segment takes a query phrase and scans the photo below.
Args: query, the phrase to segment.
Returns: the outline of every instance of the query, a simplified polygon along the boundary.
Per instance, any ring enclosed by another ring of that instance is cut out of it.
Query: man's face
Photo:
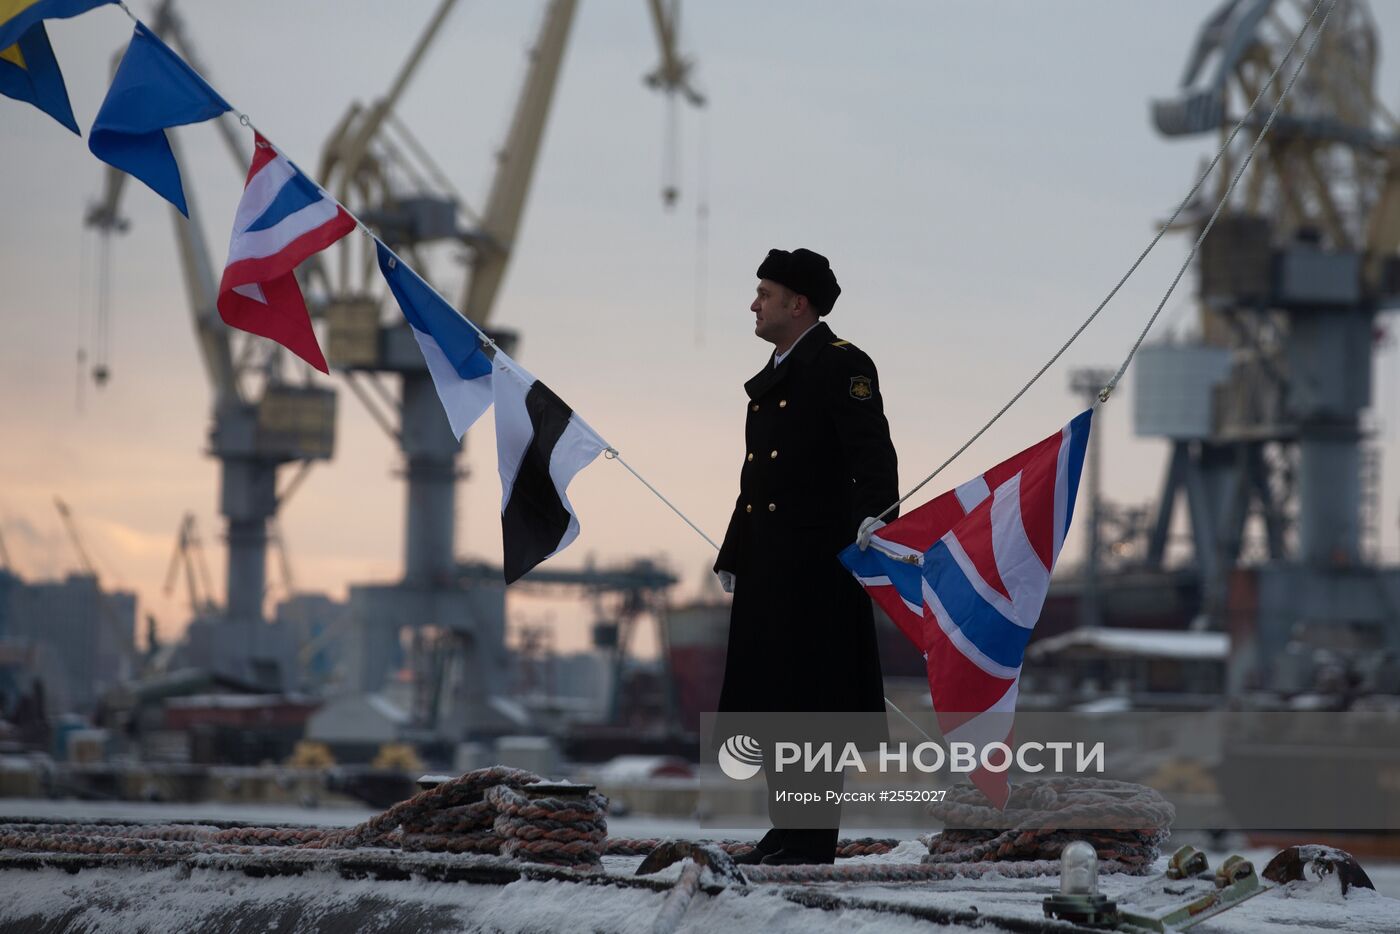
[[[775,344],[781,342],[793,326],[793,312],[797,296],[787,287],[767,279],[761,279],[756,290],[756,296],[749,309],[755,313],[755,335],[764,340]]]

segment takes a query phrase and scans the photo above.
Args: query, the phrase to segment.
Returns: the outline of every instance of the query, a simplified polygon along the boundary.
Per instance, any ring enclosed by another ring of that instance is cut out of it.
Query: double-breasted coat
[[[745,385],[748,398],[740,492],[714,569],[735,574],[726,666],[719,711],[883,711],[883,687],[870,599],[836,556],[855,539],[862,519],[877,515],[898,499],[897,464],[874,365],[864,352],[835,336],[824,321],[805,334],[776,368],[771,361]]]

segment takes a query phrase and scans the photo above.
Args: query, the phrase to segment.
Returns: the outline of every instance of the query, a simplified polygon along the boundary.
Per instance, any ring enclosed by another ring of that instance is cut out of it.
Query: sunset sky
[[[762,366],[770,348],[752,336],[753,272],[769,247],[809,247],[828,255],[844,291],[828,323],[877,361],[906,489],[940,463],[1010,397],[1107,293],[1185,192],[1214,139],[1163,140],[1149,124],[1149,100],[1173,94],[1199,26],[1217,0],[1032,2],[692,2],[685,7],[682,40],[710,106],[681,118],[681,201],[668,213],[660,200],[664,104],[641,80],[658,59],[645,4],[637,0],[580,3],[518,244],[492,322],[521,332],[518,360],[553,388],[716,540],[738,490],[745,380]],[[65,574],[77,565],[52,502],[56,494],[70,503],[106,583],[133,589],[168,637],[185,627],[184,596],[160,593],[182,514],[196,512],[218,587],[224,578],[216,463],[206,455],[210,394],[195,345],[166,203],[136,183],[123,202],[132,230],[113,244],[109,384],[100,390],[77,369],[78,351],[95,352],[95,236],[81,226],[85,206],[99,195],[103,168],[80,140],[31,107],[0,98],[0,296],[0,524],[17,572],[29,580]],[[308,170],[348,105],[383,95],[435,3],[187,1],[180,5],[211,84]],[[483,207],[541,4],[459,3],[407,93],[398,112],[476,210]],[[348,582],[392,580],[401,572],[404,492],[397,452],[338,378],[314,378],[340,388],[337,457],[314,468],[281,517],[298,588],[343,596]],[[1080,409],[1067,387],[1073,367],[1117,367],[1188,248],[1179,235],[1166,240],[1059,365],[929,489],[937,493],[1056,430]],[[680,598],[699,592],[714,552],[618,465],[599,460],[570,487],[583,534],[552,566],[659,557],[684,577]],[[49,25],[80,127],[87,133],[131,24],[116,7]],[[1134,504],[1155,498],[1167,442],[1133,435],[1131,377],[1100,414],[1107,496]],[[209,124],[181,131],[188,161],[184,182],[201,209],[215,269],[221,269],[243,177]],[[468,433],[457,525],[459,555],[500,560],[494,429],[488,417]],[[1384,447],[1383,547],[1394,562],[1400,513],[1400,356],[1393,340],[1378,359],[1374,421]],[[584,644],[586,612],[522,599],[518,614],[558,620],[562,648]],[[1194,322],[1191,276],[1186,277],[1152,336],[1182,335]],[[1400,4],[1375,4],[1383,50],[1400,47]],[[1400,108],[1400,66],[1386,53],[1377,87],[1389,108]],[[462,268],[446,261],[424,272],[455,298]],[[701,243],[696,208],[708,206],[708,237]]]

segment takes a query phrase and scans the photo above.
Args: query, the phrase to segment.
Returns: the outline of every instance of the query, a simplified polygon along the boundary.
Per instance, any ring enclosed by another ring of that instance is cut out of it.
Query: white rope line
[[[899,507],[939,474],[973,444],[1019,400],[1080,336],[1114,297],[1170,228],[1221,160],[1238,133],[1244,127],[1270,87],[1326,0],[1319,0],[1312,13],[1255,97],[1245,114],[1235,126],[1210,163],[1167,220],[1125,273],[1094,310],[1051,357],[1004,406],[969,439],[935,469],[908,492],[876,517],[882,519]],[[1160,304],[1107,389],[1110,393],[1123,373],[1161,309]],[[1267,131],[1292,86],[1292,79],[1277,102],[1265,126]],[[1321,33],[1321,26],[1299,64],[1301,69]],[[1184,265],[1163,300],[1164,305],[1185,269]],[[1100,401],[1106,401],[1107,396],[1101,390]],[[1332,1],[1327,17],[1335,6],[1336,0]],[[1222,207],[1228,198],[1228,193],[1221,202]],[[1262,131],[1254,146],[1263,136]]]
[[[603,446],[605,459],[617,461],[663,503],[668,507],[709,544],[718,551],[720,547],[683,512],[620,456],[618,450],[580,416],[587,431]],[[481,341],[492,349],[493,355],[500,358],[501,365],[522,376],[529,374],[496,344],[484,330],[454,307],[425,279],[419,276],[425,285],[448,307],[453,309],[465,323],[471,327]],[[365,230],[376,243],[383,243],[373,233]],[[403,262],[394,253],[396,261]]]
[[[616,461],[624,467],[699,535],[717,551],[719,551],[719,546],[680,510],[663,495],[622,458],[615,448],[608,447],[605,452],[605,458]]]

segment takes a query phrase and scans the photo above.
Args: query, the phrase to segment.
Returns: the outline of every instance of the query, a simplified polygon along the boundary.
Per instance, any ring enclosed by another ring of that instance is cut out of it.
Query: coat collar
[[[763,370],[745,383],[745,389],[750,399],[757,399],[784,381],[795,365],[800,366],[808,362],[820,351],[821,347],[835,339],[831,330],[825,322],[820,322],[806,334],[777,367],[772,366],[774,354],[770,353]]]

